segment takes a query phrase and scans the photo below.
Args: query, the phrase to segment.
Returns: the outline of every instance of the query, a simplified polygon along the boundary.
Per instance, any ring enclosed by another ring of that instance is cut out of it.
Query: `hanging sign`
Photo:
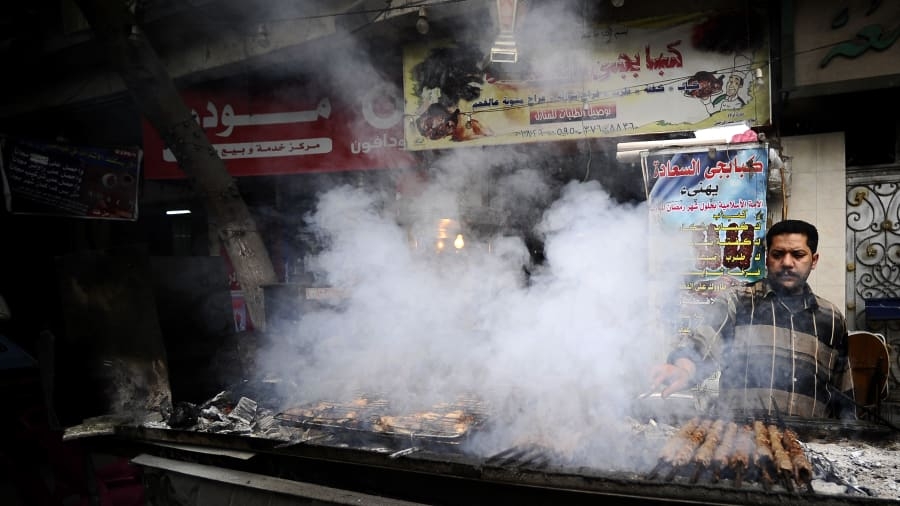
[[[668,240],[673,234],[691,245],[691,262],[684,276],[682,304],[708,304],[722,291],[733,285],[756,281],[765,276],[765,239],[767,215],[766,197],[767,193],[768,149],[762,144],[747,145],[701,147],[688,150],[667,150],[644,153],[642,161],[649,186],[649,207],[652,224],[669,233],[664,235]],[[671,245],[655,245],[650,251],[666,251]]]
[[[771,119],[768,36],[765,23],[756,23],[756,17],[710,14],[596,27],[582,27],[582,37],[542,30],[530,35],[518,34],[516,42],[517,63],[489,63],[482,50],[459,41],[443,40],[404,47],[405,140],[409,150],[548,141],[589,137],[610,137],[697,130],[727,123],[745,123],[751,126],[767,125]]]

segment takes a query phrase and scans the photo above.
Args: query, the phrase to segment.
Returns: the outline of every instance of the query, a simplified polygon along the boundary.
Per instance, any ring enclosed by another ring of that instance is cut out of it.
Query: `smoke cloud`
[[[510,148],[449,150],[431,162],[428,179],[414,195],[347,185],[320,192],[314,210],[304,220],[323,248],[306,266],[324,285],[340,289],[345,297],[329,305],[305,310],[295,325],[281,330],[259,357],[260,372],[279,381],[286,407],[322,400],[349,400],[364,394],[389,398],[393,407],[412,412],[462,396],[481,399],[490,420],[468,449],[486,455],[520,444],[542,444],[568,463],[614,466],[628,439],[622,437],[633,398],[648,387],[648,368],[664,360],[671,337],[661,330],[654,299],[677,299],[682,245],[651,234],[646,203],[619,203],[598,181],[556,181],[534,159]],[[531,13],[550,33],[568,33],[573,20],[552,20],[549,13]],[[336,76],[334,83],[358,81],[370,63],[338,65],[358,72],[353,76]],[[539,238],[545,259],[536,263],[526,244],[526,237]],[[588,67],[562,58],[556,62],[571,69]],[[663,270],[651,259],[673,259]],[[460,233],[466,244],[459,250],[452,243]],[[650,251],[651,244],[665,244],[665,251]],[[595,164],[594,171],[614,170]],[[548,64],[547,72],[562,72]]]
[[[412,412],[462,396],[483,400],[491,422],[472,450],[488,454],[516,444],[535,443],[557,450],[568,459],[592,459],[611,456],[609,451],[580,454],[586,449],[613,445],[634,397],[647,387],[647,368],[663,359],[665,338],[654,325],[650,286],[678,286],[673,273],[650,272],[647,205],[617,203],[596,181],[570,182],[557,190],[534,169],[512,170],[490,179],[494,215],[509,217],[530,212],[535,205],[553,198],[531,231],[543,240],[546,261],[534,264],[522,236],[500,227],[480,237],[463,226],[459,230],[468,240],[461,250],[452,246],[453,234],[442,251],[436,247],[442,217],[461,222],[471,195],[483,195],[485,177],[466,156],[453,153],[434,168],[436,175],[418,196],[398,204],[396,196],[345,185],[322,193],[306,222],[326,246],[310,265],[327,286],[339,287],[346,297],[333,305],[306,312],[295,326],[280,333],[260,362],[263,372],[280,379],[288,406],[321,400],[348,400],[362,394],[387,397],[395,408]]]

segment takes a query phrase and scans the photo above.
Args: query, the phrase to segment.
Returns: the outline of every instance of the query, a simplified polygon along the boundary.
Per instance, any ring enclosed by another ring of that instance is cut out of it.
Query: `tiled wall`
[[[782,138],[783,155],[790,158],[792,177],[787,205],[787,218],[807,220],[817,226],[820,237],[818,251],[820,256],[817,267],[809,278],[810,285],[817,294],[831,301],[845,312],[846,250],[846,179],[844,141],[844,134],[840,132]],[[781,202],[769,200],[770,214],[777,222],[782,218]]]

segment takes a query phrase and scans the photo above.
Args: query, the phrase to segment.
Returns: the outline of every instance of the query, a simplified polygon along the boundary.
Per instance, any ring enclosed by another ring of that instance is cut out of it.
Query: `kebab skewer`
[[[669,462],[671,466],[671,470],[666,477],[666,481],[671,481],[679,469],[684,469],[686,465],[690,463],[697,449],[701,446],[712,423],[708,418],[699,423],[686,440],[677,450]]]
[[[648,476],[648,479],[654,480],[661,471],[669,466],[680,446],[684,444],[694,430],[700,423],[700,419],[696,417],[686,422],[674,435],[669,438],[661,450],[659,454],[658,462]]]
[[[728,467],[728,459],[733,450],[735,439],[738,429],[738,425],[733,422],[729,422],[725,429],[721,444],[716,449],[714,453],[712,465],[713,475],[713,482],[719,482],[721,471]]]
[[[664,469],[668,470],[665,480],[671,480],[678,469],[689,463],[696,449],[702,443],[706,433],[711,424],[711,420],[701,420],[698,416],[690,420],[674,435],[668,440],[660,452],[658,463],[648,477],[654,480]]]
[[[717,419],[712,425],[707,434],[705,439],[694,455],[694,460],[696,468],[691,479],[691,483],[696,483],[699,477],[702,472],[711,468],[714,455],[716,450],[719,446],[726,427],[726,422],[721,419]]]
[[[793,482],[794,469],[789,454],[784,448],[782,442],[783,437],[781,432],[775,424],[769,424],[768,429],[770,442],[772,449],[777,476],[779,476],[784,485],[789,491],[793,491],[792,480]]]
[[[793,475],[798,484],[806,485],[808,491],[812,492],[812,483],[813,473],[811,464],[805,455],[804,451],[796,433],[790,429],[784,429],[782,437],[782,442],[783,446],[787,452],[793,468]]]
[[[741,487],[744,474],[748,471],[754,440],[751,427],[747,425],[743,425],[736,432],[734,444],[734,450],[730,458],[730,465],[735,472],[734,485],[737,489]]]
[[[753,426],[755,445],[755,452],[753,461],[760,473],[760,480],[767,491],[770,490],[773,480],[771,473],[774,465],[774,458],[771,447],[768,430],[764,422],[755,419]]]

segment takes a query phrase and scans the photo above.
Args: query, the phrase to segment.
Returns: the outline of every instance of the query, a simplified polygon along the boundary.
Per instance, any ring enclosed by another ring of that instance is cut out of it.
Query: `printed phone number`
[[[543,129],[543,128],[519,130],[514,132],[515,136],[522,138],[557,137],[565,137],[589,135],[599,135],[631,131],[636,129],[633,123],[623,123],[615,125],[602,127],[598,126],[586,126],[581,128],[571,127],[561,127],[554,129]]]

